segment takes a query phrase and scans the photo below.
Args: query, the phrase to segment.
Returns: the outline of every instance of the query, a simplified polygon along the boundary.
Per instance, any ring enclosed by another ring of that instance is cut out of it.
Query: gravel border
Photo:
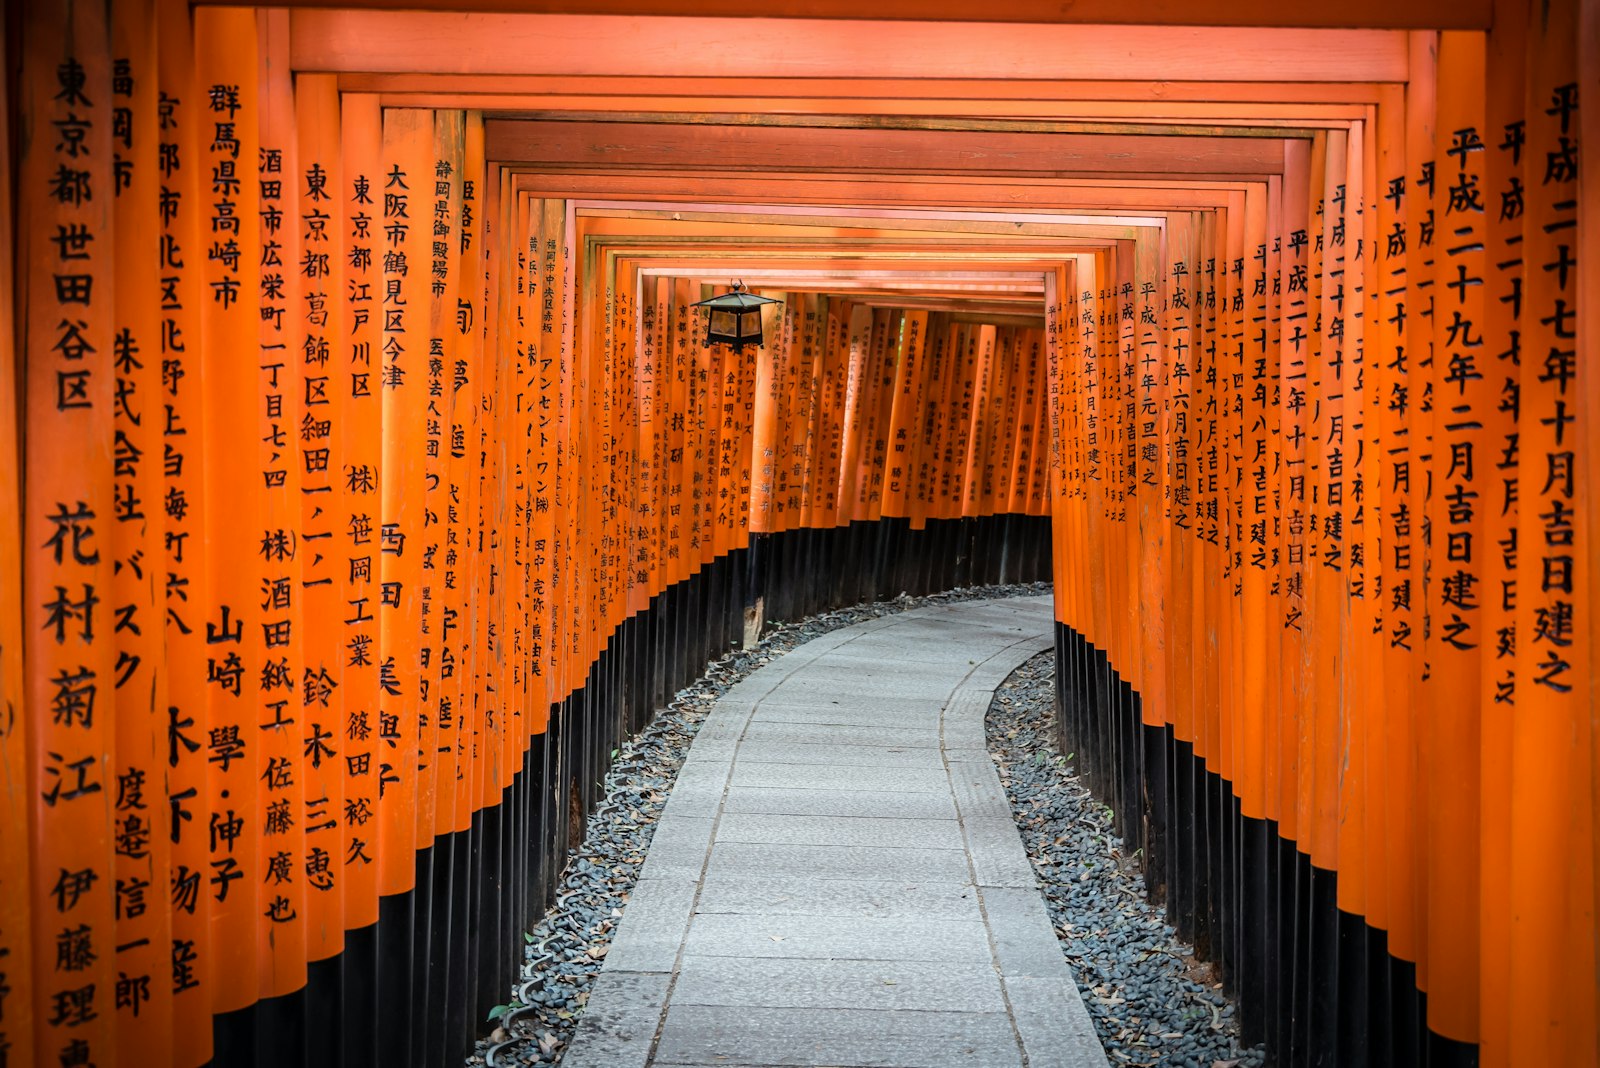
[[[1111,828],[1110,809],[1083,787],[1070,762],[1055,746],[1055,667],[1053,651],[1029,659],[997,689],[985,722],[988,744],[1064,952],[1111,1064],[1179,1068],[1258,1068],[1265,1063],[1264,1047],[1240,1048],[1235,1007],[1224,994],[1210,964],[1199,961],[1164,920],[1164,911],[1149,900],[1137,863]]]
[[[908,596],[827,612],[792,623],[768,622],[769,632],[753,650],[737,650],[710,664],[705,675],[679,692],[645,729],[621,747],[605,780],[603,799],[589,818],[583,845],[569,852],[553,906],[527,935],[522,979],[511,992],[492,1035],[478,1042],[464,1063],[501,1068],[558,1064],[571,1038],[638,876],[656,825],[692,741],[717,699],[737,682],[783,654],[824,633],[923,606],[1051,593],[1050,583],[967,587],[916,599]]]

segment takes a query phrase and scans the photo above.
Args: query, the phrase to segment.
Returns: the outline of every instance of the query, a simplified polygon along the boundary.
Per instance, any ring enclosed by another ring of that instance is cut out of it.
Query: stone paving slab
[[[995,955],[1002,974],[1008,978],[1048,978],[1071,982],[1070,975],[1041,897],[1035,888],[981,886],[980,893]]]
[[[709,958],[685,956],[683,972],[673,990],[673,1004],[774,1007],[1005,1013],[1006,1005],[999,978],[988,964],[948,963],[934,971],[917,962],[825,960]]]
[[[816,879],[802,882],[774,875],[728,876],[709,879],[700,891],[696,907],[700,913],[754,913],[772,915],[797,915],[890,918],[921,917],[983,921],[977,888],[942,880],[933,882],[904,878],[850,879]]]
[[[836,1066],[840,1068],[921,1065],[938,1066],[981,1065],[985,1068],[1021,1068],[1022,1062],[1012,1025],[1006,1013],[946,1013],[859,1009],[764,1008],[674,1005],[666,1013],[656,1064],[724,1064],[729,1060],[776,1066]]]
[[[956,850],[899,848],[893,849],[786,844],[717,842],[712,851],[707,876],[777,874],[800,879],[875,879],[889,871],[918,881],[945,880],[969,881],[970,870],[965,853]]]
[[[580,1029],[581,1040],[569,1046],[561,1060],[565,1068],[645,1068],[650,1063],[655,1034],[673,977],[670,972],[652,973],[629,972],[607,965],[595,980]]]
[[[963,819],[985,818],[1011,820],[1011,811],[993,766],[986,755],[981,760],[961,761],[953,759],[948,764],[952,793]]]
[[[833,723],[844,724],[898,726],[926,729],[930,714],[937,702],[928,698],[910,698],[882,694],[869,704],[858,704],[850,700],[849,695],[822,696],[813,694],[783,692],[773,694],[763,699],[753,720],[757,722]]]
[[[829,658],[831,662],[855,669],[872,664],[879,669],[876,674],[912,673],[917,671],[945,669],[949,671],[970,666],[964,658],[957,662],[953,661],[943,632],[925,632],[913,638],[904,638],[891,642],[875,642],[870,645],[851,645],[843,647]],[[885,670],[884,658],[892,658],[892,664]]]
[[[746,725],[742,738],[745,743],[766,743],[784,745],[825,743],[900,748],[909,747],[939,749],[941,745],[939,731],[929,728],[863,726],[852,724],[799,724],[770,721],[763,717]]]
[[[835,916],[696,912],[684,945],[684,953],[706,956],[809,958],[883,961],[968,962],[988,956],[988,930],[979,916],[969,920],[948,920],[919,917],[860,917],[844,924]]]
[[[717,829],[718,840],[733,842],[766,842],[834,846],[859,846],[881,848],[916,848],[960,850],[964,847],[961,829],[956,820],[923,820],[866,816],[835,818],[786,814],[738,814],[725,812]]]
[[[872,791],[941,793],[949,789],[944,768],[919,768],[871,766],[839,766],[831,764],[736,760],[730,785],[790,788],[844,789]]]
[[[834,767],[865,766],[902,768],[926,768],[942,770],[945,761],[939,748],[873,745],[836,741],[798,742],[778,742],[746,739],[738,748],[740,761],[773,763],[826,764]]]
[[[974,868],[976,884],[983,886],[1024,888],[1034,892],[1037,887],[1036,877],[1023,849],[1014,821],[1008,813],[1005,817],[964,817],[961,822],[966,836],[966,845]]]
[[[908,819],[954,820],[959,816],[954,799],[937,794],[888,794],[849,790],[827,793],[808,790],[762,787],[736,787],[727,790],[722,806],[723,813],[782,814],[845,817],[863,816]]]
[[[1105,1065],[1105,1056],[1087,1009],[1071,979],[1008,977],[1003,980],[1004,993],[1024,1046],[1029,1051],[1029,1068],[1081,1068],[1086,1065]]]
[[[936,677],[933,672],[852,670],[832,672],[821,678],[809,674],[792,676],[777,687],[767,699],[775,699],[774,704],[796,698],[826,701],[850,702],[860,707],[874,707],[874,698],[919,702],[925,707],[930,703],[936,705],[948,696],[952,682],[959,680],[959,674],[952,670],[942,678]]]
[[[565,1063],[570,1068],[799,1068],[805,1066],[1104,1068],[1107,1062],[1060,951],[983,737],[983,719],[994,687],[1025,659],[1053,644],[1049,597],[925,607],[831,633],[781,657],[733,687],[713,709],[685,762]]]
[[[712,839],[715,823],[713,817],[683,816],[665,812],[656,825],[640,879],[687,878],[698,881],[704,869],[706,853]]]
[[[700,890],[697,881],[652,875],[637,883],[624,913],[628,920],[625,927],[619,927],[607,955],[607,968],[633,972],[670,972],[674,969],[683,939],[683,932],[690,922]]]

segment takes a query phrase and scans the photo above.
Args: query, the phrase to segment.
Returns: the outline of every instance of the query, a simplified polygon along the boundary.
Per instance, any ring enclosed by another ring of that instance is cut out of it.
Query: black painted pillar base
[[[1058,623],[1056,636],[1058,736],[1063,753],[1071,753],[1085,785],[1113,807],[1119,832],[1142,853],[1146,882],[1154,900],[1165,900],[1169,920],[1200,957],[1217,963],[1225,988],[1239,1000],[1241,1035],[1246,1044],[1266,1043],[1269,1065],[1297,1068],[1476,1068],[1477,1047],[1442,1038],[1426,1027],[1426,996],[1417,989],[1415,964],[1390,956],[1385,933],[1337,907],[1337,873],[1315,867],[1273,821],[1245,817],[1230,784],[1211,771],[1189,743],[1176,739],[1171,727],[1141,724],[1139,699],[1104,656],[1073,629]]]

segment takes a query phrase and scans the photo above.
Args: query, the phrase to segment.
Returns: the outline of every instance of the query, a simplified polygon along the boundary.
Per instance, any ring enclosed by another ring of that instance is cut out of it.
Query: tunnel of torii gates
[[[8,9],[1,317],[0,434],[0,1063],[15,1065],[445,1065],[462,1054],[508,988],[615,747],[713,658],[779,621],[844,603],[1002,580],[1054,579],[1062,743],[1109,805],[1174,921],[1238,996],[1246,1034],[1283,1065],[1596,1065],[1595,499],[1600,200],[1577,146],[1600,137],[1600,5],[1584,0],[1013,3],[975,23],[957,0],[780,0],[759,18],[731,0],[608,0],[584,14],[557,0],[482,0],[491,12],[211,6],[164,0],[13,0]],[[763,349],[706,346],[695,302],[739,279],[774,297]]]

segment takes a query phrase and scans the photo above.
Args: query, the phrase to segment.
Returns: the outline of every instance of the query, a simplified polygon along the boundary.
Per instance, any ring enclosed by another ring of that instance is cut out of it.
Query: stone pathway
[[[1051,645],[1051,608],[1047,596],[935,606],[885,617],[819,637],[736,685],[717,705],[697,736],[655,833],[644,867],[564,1063],[567,1068],[700,1068],[704,1066],[884,1066],[888,1068],[1102,1068],[1107,1063],[1056,941],[984,741],[984,715],[994,689],[1020,662]]]

